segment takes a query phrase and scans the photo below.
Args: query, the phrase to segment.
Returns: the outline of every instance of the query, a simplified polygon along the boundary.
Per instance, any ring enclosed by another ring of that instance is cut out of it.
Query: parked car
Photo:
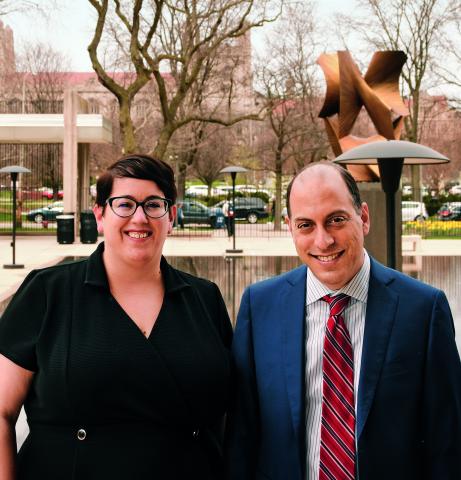
[[[41,192],[41,196],[44,198],[51,200],[54,198],[53,191],[53,189],[46,187],[42,187],[38,189]],[[61,189],[62,190],[58,190],[57,195],[58,199],[62,199],[63,197],[63,190]]]
[[[213,228],[221,228],[225,227],[224,216],[221,208],[210,208],[195,200],[186,199],[177,203],[182,203],[183,218],[184,224],[204,224],[209,225]]]
[[[411,195],[413,191],[413,189],[411,185],[403,185],[402,188],[402,195]],[[432,190],[431,192],[427,186],[422,186],[421,189],[421,194],[424,196],[429,195],[430,192],[433,197],[433,191]]]
[[[402,201],[402,221],[420,221],[428,219],[428,215],[425,204],[423,202],[409,201]]]
[[[62,214],[64,211],[64,205],[62,201],[58,201],[52,203],[47,206],[29,211],[26,215],[26,218],[29,220],[39,224],[45,221],[56,221],[56,216]]]
[[[402,190],[402,195],[411,195],[412,191],[412,186],[410,185],[403,185]]]
[[[461,202],[447,202],[438,210],[437,215],[439,220],[461,220]]]
[[[235,197],[235,219],[246,219],[249,223],[254,224],[260,219],[267,218],[268,216],[268,206],[261,198],[257,197]],[[225,201],[225,199],[214,206],[221,208]]]
[[[187,188],[186,187],[185,195],[189,197],[203,197],[208,196],[209,191],[208,190],[208,186],[204,185],[193,185]],[[221,189],[225,187],[213,187],[209,190],[211,195],[220,195],[225,194],[225,190]]]
[[[190,196],[194,197],[199,196],[204,196],[208,195],[208,187],[205,185],[194,185],[189,187],[188,187],[185,192],[186,196]]]
[[[454,186],[450,188],[449,193],[453,195],[461,195],[461,185],[454,185]]]

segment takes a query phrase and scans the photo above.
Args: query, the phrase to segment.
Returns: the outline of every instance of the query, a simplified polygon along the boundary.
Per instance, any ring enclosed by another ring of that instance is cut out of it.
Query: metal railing
[[[266,190],[259,193],[248,193],[239,196],[234,217],[224,217],[223,204],[228,198],[224,195],[207,196],[199,195],[189,195],[183,200],[177,201],[177,207],[182,209],[182,214],[177,216],[183,220],[177,220],[172,235],[191,239],[199,237],[226,237],[235,234],[237,239],[241,237],[256,237],[261,238],[288,237],[290,234],[284,220],[285,207],[278,219],[274,218],[273,196],[271,191]],[[8,165],[8,160],[2,160],[2,153],[8,158],[7,147],[15,148],[28,147],[23,153],[23,164],[33,172],[29,175],[21,176],[18,188],[18,209],[17,213],[18,233],[37,234],[55,233],[56,225],[55,217],[63,212],[62,198],[64,193],[59,187],[57,179],[61,177],[62,168],[61,161],[61,145],[53,145],[51,151],[49,145],[24,146],[0,145],[0,167]],[[442,215],[435,212],[428,218],[402,222],[402,234],[407,235],[418,235],[425,239],[461,239],[461,219],[443,220]],[[11,233],[12,223],[12,196],[9,178],[5,175],[0,178],[0,234]],[[95,191],[89,191],[90,204],[94,199]]]

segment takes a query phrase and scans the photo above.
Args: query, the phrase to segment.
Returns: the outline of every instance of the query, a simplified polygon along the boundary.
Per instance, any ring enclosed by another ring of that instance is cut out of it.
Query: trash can
[[[219,210],[213,218],[213,223],[212,228],[217,229],[225,228],[226,226],[225,218],[222,212],[220,211]]]
[[[98,234],[96,220],[93,211],[89,210],[82,210],[80,216],[80,239],[81,243],[88,244],[97,242]]]
[[[74,215],[68,214],[60,215],[56,216],[57,226],[57,240],[59,244],[70,244],[74,242]]]

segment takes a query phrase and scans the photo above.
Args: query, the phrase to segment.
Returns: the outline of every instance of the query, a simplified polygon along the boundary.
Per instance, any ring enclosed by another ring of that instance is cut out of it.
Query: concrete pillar
[[[85,143],[78,143],[78,170],[79,174],[78,181],[78,199],[79,211],[88,209],[92,206],[90,202],[90,177],[89,154],[89,144]]]
[[[385,196],[380,183],[361,182],[358,184],[360,192],[363,201],[367,203],[370,211],[371,225],[370,232],[365,239],[365,247],[370,254],[377,260],[387,266],[387,248],[386,225],[386,205]],[[401,193],[399,189],[396,195],[396,214],[395,212],[396,224],[395,234],[396,242],[396,268],[401,271],[402,269],[402,233],[401,210]]]
[[[78,234],[80,210],[89,208],[89,144],[78,144],[77,117],[77,113],[88,113],[88,104],[85,100],[78,96],[75,91],[70,89],[65,91],[64,96],[64,130],[63,153],[63,170],[64,212],[67,213],[73,212],[75,216],[74,231]]]
[[[77,110],[78,112],[77,96],[74,91],[69,89],[64,92],[64,129],[63,152],[63,169],[64,213],[76,212],[78,203],[77,193],[78,183],[78,164],[77,129]]]

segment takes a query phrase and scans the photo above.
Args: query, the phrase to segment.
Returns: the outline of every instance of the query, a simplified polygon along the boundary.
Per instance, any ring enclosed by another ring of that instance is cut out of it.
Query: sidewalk
[[[66,257],[83,256],[88,256],[96,249],[96,244],[82,244],[78,242],[67,245],[58,244],[55,236],[32,236],[16,237],[16,263],[25,265],[24,269],[5,269],[2,265],[12,263],[11,237],[1,235],[0,240],[0,302],[11,295],[30,271],[36,268],[52,265]],[[226,249],[232,248],[232,240],[224,237],[216,238],[193,238],[169,237],[165,243],[164,254],[168,256],[226,256]],[[237,239],[237,248],[243,250],[243,255],[250,256],[295,256],[296,252],[290,237],[261,238],[257,237],[242,237]],[[425,256],[448,256],[461,255],[461,240],[422,240],[420,246],[414,254]]]
[[[66,257],[83,256],[89,256],[96,248],[96,244],[82,244],[78,242],[64,245],[58,244],[55,236],[30,236],[16,237],[16,263],[24,265],[24,269],[4,269],[3,265],[12,263],[11,237],[0,236],[0,302],[11,295],[29,272],[33,269],[52,265],[57,263]],[[226,237],[218,238],[205,237],[201,238],[177,237],[168,237],[163,251],[166,256],[226,256],[225,249],[232,249],[232,240]],[[296,252],[290,237],[264,238],[244,238],[237,238],[236,248],[243,249],[244,255],[253,256],[295,256]]]

